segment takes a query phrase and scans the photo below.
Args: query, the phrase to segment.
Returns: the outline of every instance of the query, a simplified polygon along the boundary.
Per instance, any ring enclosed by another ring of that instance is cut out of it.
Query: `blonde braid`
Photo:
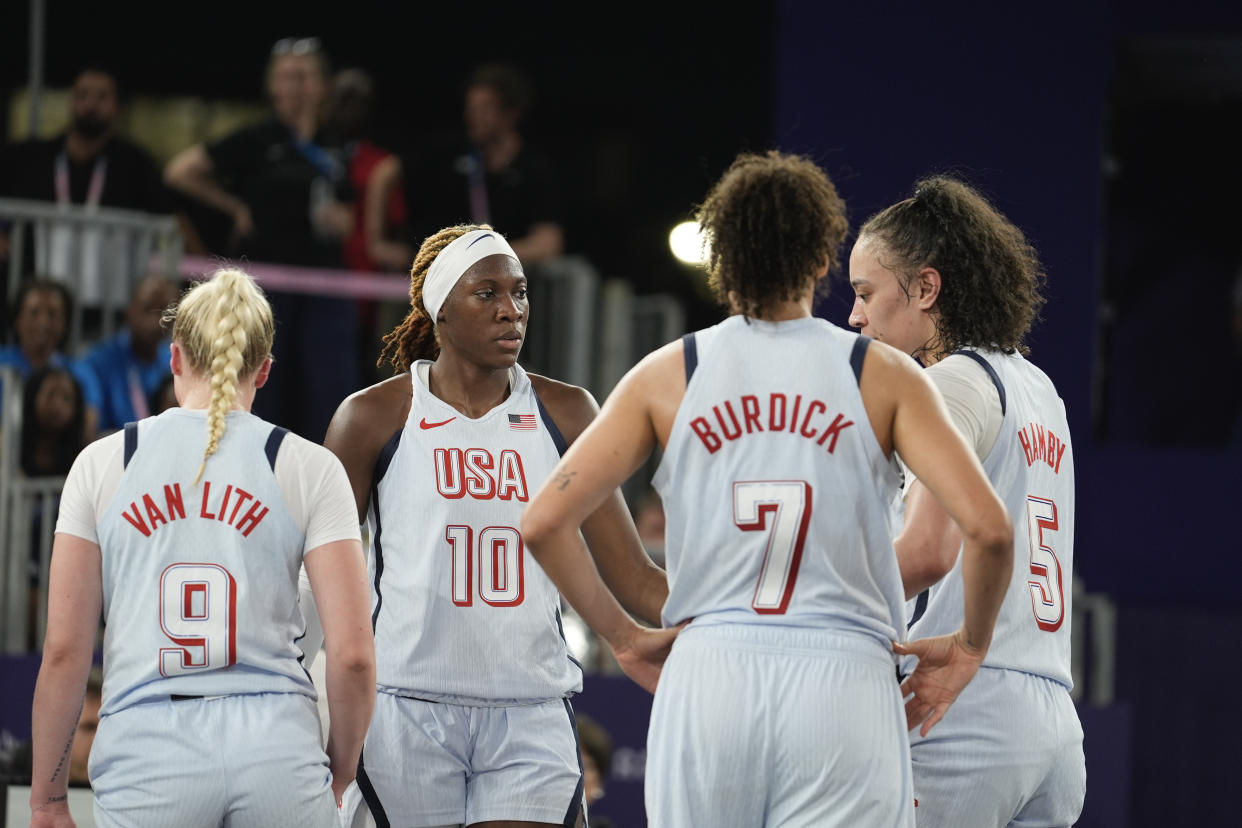
[[[219,273],[216,280],[222,282],[213,312],[210,361],[211,398],[207,416],[208,440],[202,463],[193,484],[198,484],[204,472],[207,459],[217,451],[225,429],[225,420],[235,401],[248,341],[251,311],[247,301],[246,289],[249,281],[234,271],[225,270]]]

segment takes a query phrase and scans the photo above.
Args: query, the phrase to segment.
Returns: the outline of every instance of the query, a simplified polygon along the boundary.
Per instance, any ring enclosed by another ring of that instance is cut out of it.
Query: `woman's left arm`
[[[31,799],[32,825],[62,825],[68,814],[67,798],[69,756],[81,711],[97,633],[102,604],[101,552],[98,544],[61,531],[55,535],[49,578],[47,625],[42,661],[36,684],[32,715],[33,751]]]

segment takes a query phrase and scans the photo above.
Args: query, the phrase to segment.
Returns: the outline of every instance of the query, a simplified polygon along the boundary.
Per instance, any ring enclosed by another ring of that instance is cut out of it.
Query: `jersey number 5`
[[[1045,535],[1058,530],[1057,508],[1054,501],[1028,495],[1027,504],[1027,519],[1030,547],[1030,576],[1028,583],[1035,619],[1039,629],[1050,632],[1058,631],[1064,616],[1064,605],[1061,570],[1058,559],[1050,545],[1052,539]]]
[[[763,562],[751,607],[759,614],[785,614],[797,579],[812,506],[812,488],[806,481],[743,481],[733,483],[733,517],[738,528],[744,531],[764,531],[768,533]]]
[[[160,620],[162,633],[177,646],[159,648],[160,675],[168,677],[230,666],[236,662],[236,581],[225,568],[215,564],[179,563],[166,567],[160,577]]]

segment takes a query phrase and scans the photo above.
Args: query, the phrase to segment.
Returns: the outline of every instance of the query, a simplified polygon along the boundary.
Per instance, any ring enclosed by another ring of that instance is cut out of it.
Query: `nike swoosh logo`
[[[420,428],[425,430],[434,428],[445,425],[457,418],[453,417],[441,422],[429,423],[424,418],[420,420]]]

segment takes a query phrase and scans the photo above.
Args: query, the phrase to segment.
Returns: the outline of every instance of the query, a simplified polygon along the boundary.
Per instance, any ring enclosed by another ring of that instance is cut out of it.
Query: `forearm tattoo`
[[[61,756],[49,781],[51,783],[55,782],[64,768],[65,763],[70,754],[76,733],[76,724],[75,728],[71,731],[67,742]],[[75,723],[80,720],[82,710],[84,706],[84,699],[80,705],[78,715],[74,718]]]

